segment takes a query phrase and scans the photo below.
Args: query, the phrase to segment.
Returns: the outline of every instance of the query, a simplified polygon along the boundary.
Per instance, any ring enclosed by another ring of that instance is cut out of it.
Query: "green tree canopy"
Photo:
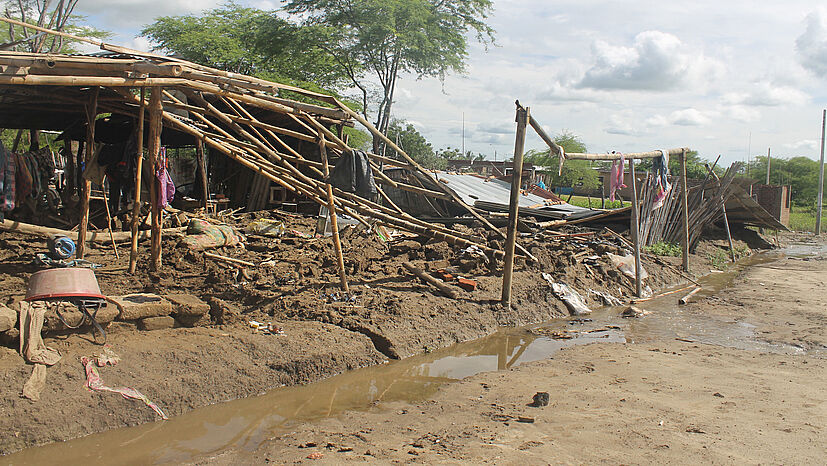
[[[787,158],[771,158],[770,167],[770,184],[779,185],[790,185],[792,202],[801,206],[815,206],[818,188],[819,162],[803,156]],[[767,156],[758,156],[752,160],[748,171],[750,179],[756,183],[764,184],[766,180]]]
[[[188,15],[159,17],[155,22],[142,30],[142,35],[148,38],[157,50],[176,55],[188,60],[225,70],[299,85],[312,90],[325,89],[332,92],[340,89],[350,81],[333,63],[329,55],[313,45],[312,31],[300,27],[282,18],[277,13],[244,7],[230,2],[218,8],[204,12],[201,16]]]
[[[406,121],[398,119],[393,119],[388,130],[388,137],[395,142],[411,157],[426,168],[437,169],[443,169],[446,165],[446,160],[436,155],[431,144],[416,129],[412,124]]]
[[[317,43],[350,79],[353,85],[360,90],[364,117],[369,119],[369,108],[376,108],[375,126],[381,131],[388,132],[396,84],[400,73],[414,73],[418,78],[435,77],[442,79],[450,72],[464,72],[468,45],[467,34],[473,32],[477,40],[487,45],[493,41],[494,31],[485,21],[492,8],[492,0],[288,0],[284,9],[313,30]],[[379,84],[378,96],[373,90],[376,80]],[[378,150],[379,141],[374,138],[374,150]]]

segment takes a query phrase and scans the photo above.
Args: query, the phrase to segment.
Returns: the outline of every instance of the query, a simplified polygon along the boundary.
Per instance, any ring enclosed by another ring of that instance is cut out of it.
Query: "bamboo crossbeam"
[[[620,159],[620,154],[602,154],[580,153],[565,153],[565,160],[599,160],[612,161]],[[649,159],[661,157],[664,154],[659,150],[654,151],[631,153],[623,153],[623,157],[627,160],[634,159]],[[690,150],[687,148],[674,148],[672,149],[666,149],[670,157],[679,155],[685,150]]]
[[[84,87],[98,86],[111,87],[152,87],[182,85],[191,84],[191,82],[184,79],[176,78],[130,78],[108,77],[65,76],[51,75],[28,75],[22,76],[4,75],[0,75],[0,85],[28,85],[37,86],[44,85],[61,86]]]

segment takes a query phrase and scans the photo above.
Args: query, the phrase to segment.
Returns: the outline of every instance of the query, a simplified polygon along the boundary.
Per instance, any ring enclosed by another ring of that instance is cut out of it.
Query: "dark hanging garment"
[[[330,181],[333,186],[347,192],[351,192],[363,197],[368,198],[373,196],[378,193],[367,154],[359,149],[348,153],[343,153],[335,165],[330,177]]]

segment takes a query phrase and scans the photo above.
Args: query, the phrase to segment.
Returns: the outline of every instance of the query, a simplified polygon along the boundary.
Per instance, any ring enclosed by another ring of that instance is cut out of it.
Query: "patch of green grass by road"
[[[589,198],[585,196],[572,196],[571,200],[567,201],[571,204],[582,207],[598,209],[601,208],[601,198]],[[607,199],[603,208],[608,209],[612,209],[619,208],[631,205],[631,202],[622,202],[618,200],[612,202]],[[569,196],[565,195],[560,197],[565,201]]]
[[[814,232],[815,230],[816,211],[815,207],[810,207],[792,206],[790,214],[789,228],[794,231],[799,231]],[[822,216],[822,232],[827,228],[827,209],[823,209]]]

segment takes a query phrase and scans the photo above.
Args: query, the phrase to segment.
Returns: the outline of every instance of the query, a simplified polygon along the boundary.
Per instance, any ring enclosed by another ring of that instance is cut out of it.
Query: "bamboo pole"
[[[409,262],[403,262],[403,267],[420,279],[436,288],[445,296],[452,299],[456,299],[458,293],[454,289],[440,282],[426,272],[416,267]]]
[[[136,166],[135,193],[133,201],[133,206],[131,222],[131,241],[129,266],[128,270],[130,274],[134,274],[136,270],[137,259],[138,255],[138,230],[141,207],[142,175],[143,158],[145,106],[144,94],[145,89],[140,87],[140,105],[138,113],[137,130],[137,157]]]
[[[642,294],[642,282],[641,277],[642,273],[641,260],[640,230],[639,215],[639,200],[636,186],[635,163],[635,158],[629,159],[631,180],[632,202],[632,208],[630,230],[632,234],[635,263],[635,289],[636,297],[640,298]]]
[[[83,188],[80,207],[81,212],[80,221],[77,254],[78,259],[83,259],[86,251],[86,237],[88,229],[89,217],[89,207],[91,191],[91,182],[80,173]],[[97,112],[97,100],[99,93],[99,88],[95,87],[90,90],[89,100],[85,109],[87,124],[85,163],[89,163],[92,157],[94,149],[95,131],[95,124]]]
[[[683,235],[682,238],[682,267],[684,272],[689,272],[689,216],[687,194],[686,163],[686,149],[683,149],[680,155],[681,179],[682,218]]]
[[[619,155],[613,154],[598,154],[576,153],[565,153],[565,159],[570,160],[598,160],[611,161],[619,159]],[[624,153],[623,155],[626,160],[641,159],[649,159],[661,157],[664,154],[659,150],[654,151],[631,153]],[[688,148],[675,148],[666,150],[670,157],[680,155],[684,150],[688,150]]]
[[[332,187],[329,178],[329,173],[327,155],[324,136],[320,135],[319,147],[324,171],[329,216],[330,216],[334,247],[337,260],[342,290],[345,294],[349,293],[349,289],[347,279],[342,249],[339,233],[337,216]]]
[[[114,238],[112,228],[112,220],[107,195],[104,189],[103,196],[104,204],[107,216],[107,222],[109,234],[111,240],[114,253],[117,261],[119,259],[119,255],[116,244]],[[103,179],[104,180],[106,179],[105,175]],[[103,189],[103,184],[101,185],[102,189]]]
[[[513,162],[507,233],[505,253],[502,294],[502,304],[510,310],[511,300],[514,259],[517,231],[521,185],[523,162],[523,156],[526,134],[526,128],[530,113],[530,108],[518,108],[516,114],[517,127]]]
[[[160,184],[156,175],[158,168],[158,158],[161,146],[162,120],[161,88],[154,87],[150,90],[149,111],[148,160],[152,176],[150,187],[151,221],[150,270],[155,271],[159,270],[161,266],[161,240],[162,210],[159,203],[160,195]]]

